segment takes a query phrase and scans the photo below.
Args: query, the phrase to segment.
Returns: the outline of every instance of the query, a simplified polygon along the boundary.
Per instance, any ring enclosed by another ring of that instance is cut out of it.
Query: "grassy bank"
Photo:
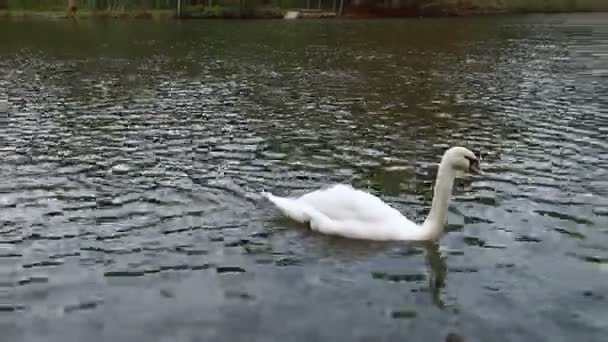
[[[32,19],[36,18],[49,19],[150,19],[163,20],[176,18],[175,11],[173,10],[137,10],[130,11],[124,10],[111,10],[97,11],[81,10],[77,11],[75,16],[73,17],[66,11],[36,10],[0,10],[0,18],[9,19]]]
[[[601,11],[608,11],[608,1],[604,0],[471,0],[464,2],[469,2],[473,6],[481,8],[485,8],[502,10],[510,12],[517,12],[521,13],[530,12],[532,13],[541,12],[549,13],[554,12],[578,12]],[[454,0],[448,0],[447,2],[454,2]]]
[[[404,0],[393,2],[391,6],[386,6],[380,1],[364,1],[357,6],[350,6],[345,9],[345,15],[353,17],[397,17],[420,16],[459,16],[492,14],[503,13],[507,14],[526,13],[556,13],[579,12],[595,12],[608,11],[608,0],[425,0]]]
[[[32,19],[36,18],[49,19],[148,19],[159,20],[176,19],[177,15],[176,10],[124,9],[100,10],[94,11],[86,10],[79,10],[73,15],[66,10],[0,10],[0,18],[9,19]],[[283,18],[285,11],[276,7],[261,7],[240,9],[236,7],[211,6],[203,8],[195,6],[182,10],[181,15],[181,19],[244,19],[248,18],[265,19],[270,19]]]
[[[216,5],[212,6],[192,6],[185,10],[182,16],[184,18],[232,18],[257,18],[264,19],[283,18],[285,10],[274,6],[265,6],[245,7],[241,8],[234,6],[221,6]]]
[[[360,2],[358,6],[350,5],[351,1],[345,0],[344,16],[353,18],[362,17],[456,16],[478,15],[504,13],[544,13],[608,11],[608,0],[405,0],[388,2],[371,0]],[[213,0],[213,6],[196,5],[192,6],[185,5],[189,1],[182,0],[181,19],[206,18],[282,18],[288,8],[298,7],[299,3],[295,0],[268,1],[256,0],[243,1],[240,6],[238,0]],[[101,1],[109,8],[95,10],[87,8],[85,1],[80,0],[80,7],[75,13],[75,19],[147,19],[164,20],[177,18],[174,0],[141,0],[139,7],[132,1],[116,0],[94,0],[97,5]],[[36,18],[63,19],[73,17],[67,12],[65,0],[0,0],[0,18]],[[331,1],[323,0],[324,7],[331,6]],[[156,5],[163,8],[154,9]],[[317,4],[315,0],[310,4]],[[122,3],[126,5],[114,5]]]
[[[285,12],[281,7],[286,8],[301,7],[306,6],[306,0],[0,0],[0,17],[9,18],[67,18],[74,17],[79,19],[98,18],[139,19],[168,19],[177,17],[178,3],[180,6],[180,17],[185,19],[190,18],[282,18]],[[73,5],[76,10],[68,14],[68,7]]]

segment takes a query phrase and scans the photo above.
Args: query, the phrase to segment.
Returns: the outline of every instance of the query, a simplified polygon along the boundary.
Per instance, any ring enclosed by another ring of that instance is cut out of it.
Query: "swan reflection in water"
[[[346,239],[341,237],[327,236],[319,237],[318,233],[300,230],[302,234],[298,237],[302,240],[309,240],[312,244],[310,252],[316,254],[322,258],[329,258],[351,263],[364,262],[376,256],[383,258],[387,256],[396,261],[392,265],[408,264],[403,266],[397,266],[406,273],[411,274],[410,268],[416,268],[421,260],[417,259],[423,256],[428,274],[426,287],[417,290],[430,293],[431,302],[437,307],[442,309],[447,308],[442,298],[442,291],[447,287],[447,257],[441,252],[439,243],[431,241],[425,241],[404,243],[398,242],[382,242]]]

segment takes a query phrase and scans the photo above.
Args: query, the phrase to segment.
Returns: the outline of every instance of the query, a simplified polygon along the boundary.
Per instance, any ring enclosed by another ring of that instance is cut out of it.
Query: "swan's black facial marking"
[[[480,172],[479,161],[478,159],[473,157],[465,156],[465,157],[469,162],[469,166],[468,171],[473,174],[479,174]]]

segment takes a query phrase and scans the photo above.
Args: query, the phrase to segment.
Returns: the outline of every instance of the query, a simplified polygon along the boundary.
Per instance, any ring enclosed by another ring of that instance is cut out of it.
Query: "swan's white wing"
[[[375,196],[360,190],[355,189],[348,185],[339,184],[329,188],[314,191],[304,195],[297,199],[298,202],[304,203],[322,213],[329,218],[333,220],[344,220],[364,222],[379,222],[403,216],[397,210],[391,207]]]
[[[365,192],[354,189],[347,185],[338,185],[330,188],[314,191],[297,198],[279,197],[263,191],[263,195],[278,207],[284,215],[294,220],[304,223],[309,222],[312,229],[325,234],[336,235],[350,238],[376,240],[418,240],[425,239],[424,231],[414,223],[403,216],[395,209],[386,204],[376,197]]]
[[[312,216],[323,216],[318,211],[307,204],[303,202],[293,198],[283,197],[276,196],[270,193],[262,192],[262,195],[272,202],[284,215],[296,221],[303,223],[307,222],[311,220]]]

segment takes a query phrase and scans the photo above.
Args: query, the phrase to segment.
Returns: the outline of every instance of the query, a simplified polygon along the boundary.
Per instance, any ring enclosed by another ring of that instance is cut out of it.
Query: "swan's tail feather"
[[[262,192],[262,195],[275,205],[284,215],[298,222],[305,223],[309,222],[311,218],[311,214],[310,209],[306,204],[300,202],[293,198],[279,197],[267,192]]]
[[[309,224],[311,229],[317,231],[328,234],[336,234],[335,222],[324,214],[308,204],[298,199],[274,196],[273,194],[265,192],[260,193],[274,204],[286,216],[298,222]]]

